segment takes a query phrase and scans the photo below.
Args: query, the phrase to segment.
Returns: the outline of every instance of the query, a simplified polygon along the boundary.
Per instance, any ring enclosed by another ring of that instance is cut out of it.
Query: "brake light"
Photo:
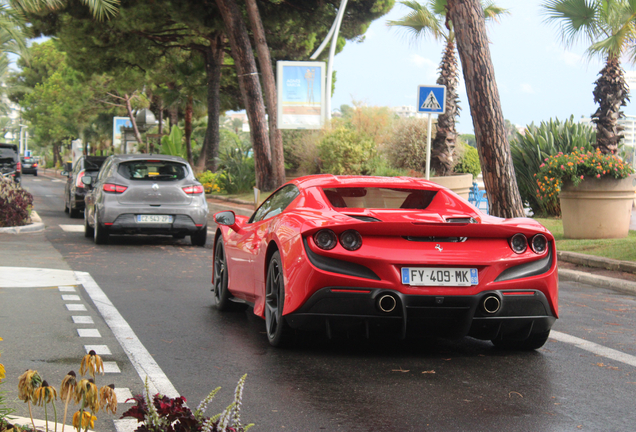
[[[32,166],[33,168],[37,168],[38,164],[36,163],[35,162]]]
[[[119,185],[113,184],[108,184],[108,183],[103,185],[103,191],[106,192],[111,193],[120,194],[127,190],[127,187]]]
[[[21,171],[21,162],[19,161],[18,160],[17,165],[16,171]]]
[[[76,184],[74,185],[78,188],[83,188],[85,187],[81,180],[82,180],[85,174],[85,170],[81,170],[78,175],[76,179]]]
[[[205,191],[202,185],[191,185],[193,186],[182,187],[183,191],[187,194],[201,194]]]

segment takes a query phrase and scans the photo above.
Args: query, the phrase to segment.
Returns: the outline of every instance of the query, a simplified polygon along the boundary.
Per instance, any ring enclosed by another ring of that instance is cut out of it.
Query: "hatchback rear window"
[[[394,188],[360,187],[358,188],[323,188],[323,191],[331,204],[336,208],[391,209],[424,209],[428,207],[437,192],[433,190],[406,189]]]
[[[182,180],[187,176],[188,171],[186,165],[177,162],[157,160],[137,160],[119,163],[118,173],[128,180]]]

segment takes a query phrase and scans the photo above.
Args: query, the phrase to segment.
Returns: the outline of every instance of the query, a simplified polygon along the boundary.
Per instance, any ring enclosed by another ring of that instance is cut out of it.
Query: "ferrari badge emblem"
[[[443,249],[438,243],[435,247],[438,251],[442,252],[443,250]]]

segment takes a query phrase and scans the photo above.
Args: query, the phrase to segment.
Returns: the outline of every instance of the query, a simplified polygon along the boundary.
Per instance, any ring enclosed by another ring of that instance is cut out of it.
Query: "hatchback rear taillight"
[[[16,171],[20,171],[21,173],[21,163],[19,160],[17,163]]]
[[[191,185],[193,186],[182,187],[183,191],[187,194],[201,194],[205,191],[202,185]]]
[[[81,170],[78,175],[76,179],[76,184],[74,185],[78,188],[83,188],[85,187],[81,180],[82,180],[85,174],[85,170]]]
[[[35,162],[32,166],[33,168],[37,168],[38,164],[36,163]]]
[[[103,191],[106,192],[111,193],[120,194],[127,190],[127,188],[128,187],[114,184],[108,184],[108,183],[103,185]]]

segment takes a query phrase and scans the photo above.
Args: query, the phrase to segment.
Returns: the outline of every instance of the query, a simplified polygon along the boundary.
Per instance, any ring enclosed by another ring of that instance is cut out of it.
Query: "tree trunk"
[[[55,167],[61,166],[61,161],[59,144],[55,144],[54,142],[53,146],[53,150],[54,166]]]
[[[272,158],[272,173],[276,188],[285,182],[285,174],[283,144],[281,131],[277,128],[277,99],[276,82],[272,66],[269,48],[268,47],[263,26],[256,2],[256,0],[245,0],[246,7],[257,51],[260,68],[262,75],[266,101],[269,125],[269,135]]]
[[[125,100],[126,108],[128,115],[131,120],[131,122],[137,142],[141,145],[143,144],[141,136],[137,126],[135,117],[133,114],[131,104],[131,96],[130,98],[128,94],[125,94]],[[127,152],[129,150],[126,148]],[[127,147],[127,143],[126,142],[126,147]]]
[[[457,135],[455,124],[455,120],[459,113],[459,98],[457,93],[457,89],[459,84],[459,76],[457,60],[455,52],[455,45],[453,40],[449,39],[444,50],[443,58],[440,64],[439,70],[440,74],[436,84],[446,86],[446,98],[445,102],[446,106],[445,113],[438,116],[436,128],[436,134],[431,147],[431,168],[437,176],[446,176],[451,174],[455,165],[454,158]]]
[[[479,0],[448,0],[448,11],[447,15],[453,24],[463,71],[485,185],[488,194],[490,213],[500,217],[524,217],[523,206],[518,189],[509,145],[507,141],[503,116],[486,34],[483,10]]]
[[[624,116],[621,107],[626,105],[626,103],[629,99],[629,90],[625,82],[623,70],[620,65],[620,60],[615,57],[608,57],[605,66],[601,71],[600,76],[595,83],[595,87],[593,92],[594,98],[594,102],[599,104],[599,108],[592,116],[592,121],[596,126],[597,130],[595,148],[600,149],[603,154],[617,153],[620,141],[623,137],[622,132],[625,128],[618,124],[618,120]]]
[[[275,184],[272,171],[271,153],[265,118],[265,111],[260,82],[250,41],[238,7],[235,0],[215,0],[221,13],[230,43],[233,58],[236,66],[239,85],[250,125],[250,133],[255,157],[256,179],[256,186],[263,191],[269,191],[274,189]]]
[[[188,161],[192,168],[194,164],[192,153],[191,139],[192,131],[193,102],[193,98],[190,94],[187,99],[186,110],[185,108],[184,130],[186,150]]]
[[[204,53],[208,92],[207,91],[208,122],[205,136],[200,156],[197,162],[197,170],[202,171],[209,170],[216,173],[218,165],[218,161],[220,141],[220,127],[219,123],[220,115],[220,88],[222,71],[222,67],[224,59],[224,34],[216,32],[210,39],[210,44]]]

